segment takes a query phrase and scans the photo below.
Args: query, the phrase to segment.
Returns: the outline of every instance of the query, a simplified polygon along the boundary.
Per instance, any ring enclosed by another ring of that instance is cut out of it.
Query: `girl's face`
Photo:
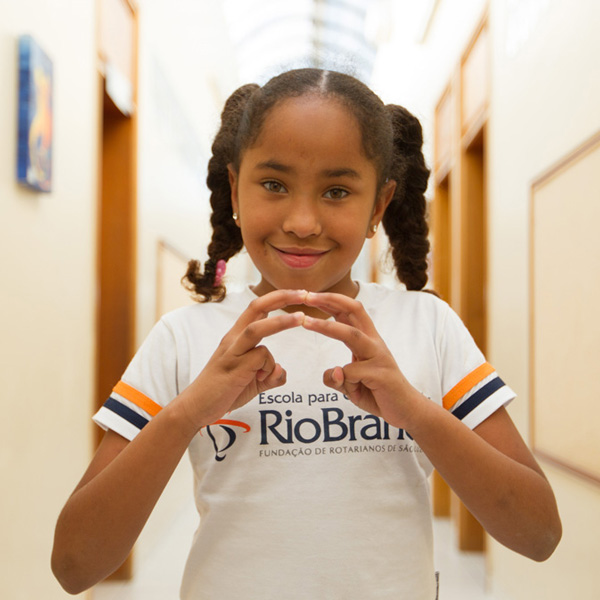
[[[393,195],[395,182],[387,182],[376,199],[377,175],[374,164],[364,155],[358,123],[353,115],[337,101],[312,96],[282,100],[268,115],[256,143],[243,153],[238,174],[230,167],[233,211],[239,214],[238,222],[246,250],[263,277],[253,291],[259,295],[278,289],[303,289],[316,292],[335,292],[354,297],[359,289],[351,278],[351,268],[359,254],[366,238],[373,237],[372,226],[380,223],[384,211]]]

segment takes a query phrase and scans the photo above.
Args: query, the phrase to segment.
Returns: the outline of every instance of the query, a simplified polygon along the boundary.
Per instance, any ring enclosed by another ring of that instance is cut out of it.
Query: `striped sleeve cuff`
[[[507,404],[515,397],[515,393],[509,388],[497,374],[492,366],[486,362],[467,375],[446,394],[443,399],[443,406],[466,425],[472,429],[482,422],[499,408]]]
[[[105,430],[110,429],[131,441],[139,432],[162,408],[161,406],[128,384],[121,381],[114,388],[110,397],[93,417],[93,421]]]

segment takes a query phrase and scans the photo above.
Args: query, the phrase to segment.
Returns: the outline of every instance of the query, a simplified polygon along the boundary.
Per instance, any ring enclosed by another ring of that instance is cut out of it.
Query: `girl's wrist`
[[[401,410],[401,414],[399,417],[400,424],[396,425],[408,432],[412,435],[414,431],[418,431],[422,425],[432,401],[427,396],[411,385],[409,384],[404,393]]]
[[[415,388],[412,389],[409,396],[409,406],[406,412],[405,426],[405,430],[408,431],[413,438],[418,439],[428,431],[435,419],[436,414],[441,408],[427,396]]]
[[[170,403],[169,408],[176,427],[178,427],[183,435],[191,438],[205,426],[209,424],[202,414],[198,413],[196,403],[189,393],[189,388],[185,390]]]

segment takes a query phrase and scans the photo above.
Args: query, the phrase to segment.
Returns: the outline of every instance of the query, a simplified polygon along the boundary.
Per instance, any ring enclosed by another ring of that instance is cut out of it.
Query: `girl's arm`
[[[500,408],[472,431],[449,412],[425,398],[414,390],[414,406],[420,405],[407,429],[441,475],[491,536],[509,548],[534,560],[541,561],[548,559],[560,541],[562,529],[554,494],[542,471],[521,437],[505,409]]]
[[[561,537],[561,524],[554,496],[549,483],[503,407],[497,411],[472,431],[453,415],[418,392],[405,378],[360,302],[335,294],[309,294],[305,302],[335,316],[334,321],[305,318],[304,327],[344,342],[352,352],[352,362],[345,366],[327,370],[324,374],[324,383],[348,396],[358,407],[381,417],[392,425],[408,431],[441,475],[490,535],[508,547],[534,560],[545,560],[552,554]]]
[[[268,312],[288,306],[301,304],[305,291],[277,291],[254,300],[221,342],[204,369],[188,387],[149,422],[131,442],[112,432],[107,432],[87,471],[66,504],[57,521],[52,558],[52,571],[66,591],[75,594],[89,588],[113,572],[125,560],[177,465],[192,439],[201,428],[214,422],[228,412],[245,404],[257,394],[285,383],[286,373],[264,346],[257,346],[263,338],[301,324],[303,313],[284,313],[268,318]]]
[[[91,587],[115,571],[125,560],[195,432],[185,417],[169,407],[159,413],[131,442],[111,430],[106,433],[89,467],[58,517],[51,562],[53,573],[67,592],[77,594]]]

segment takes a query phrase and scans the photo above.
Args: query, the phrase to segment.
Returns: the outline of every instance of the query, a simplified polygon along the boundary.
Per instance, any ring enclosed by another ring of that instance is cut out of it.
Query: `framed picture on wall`
[[[19,75],[18,119],[17,181],[30,188],[43,192],[50,192],[52,188],[52,145],[53,123],[53,67],[50,59],[30,35],[19,36],[18,45]]]

